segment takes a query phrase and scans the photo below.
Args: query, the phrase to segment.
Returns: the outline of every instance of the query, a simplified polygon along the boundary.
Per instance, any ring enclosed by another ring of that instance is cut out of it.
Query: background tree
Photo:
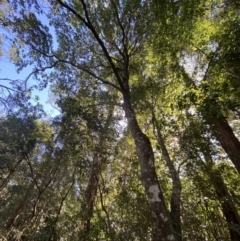
[[[239,113],[238,67],[237,63],[238,39],[239,6],[233,2],[194,1],[175,2],[166,0],[162,1],[51,1],[47,7],[37,0],[23,2],[13,1],[10,6],[17,13],[7,22],[17,40],[17,66],[19,70],[30,65],[34,68],[31,75],[38,81],[39,90],[50,84],[60,115],[47,122],[28,113],[35,109],[26,104],[30,98],[19,93],[16,104],[8,116],[3,118],[1,124],[4,134],[2,138],[2,154],[9,166],[2,168],[3,187],[1,212],[8,218],[1,231],[4,238],[20,240],[182,240],[239,240],[239,184],[238,165]],[[24,145],[32,143],[22,161],[16,166],[21,155],[15,147],[23,136]],[[16,115],[19,105],[24,112]]]

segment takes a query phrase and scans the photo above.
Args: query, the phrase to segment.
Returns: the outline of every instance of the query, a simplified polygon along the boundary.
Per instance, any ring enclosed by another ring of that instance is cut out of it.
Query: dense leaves
[[[120,1],[116,0],[102,1],[65,1],[59,0],[46,3],[37,0],[2,2],[0,14],[1,29],[9,31],[8,40],[13,52],[12,59],[19,71],[29,66],[33,69],[26,81],[32,76],[36,81],[34,88],[42,89],[49,86],[60,115],[44,120],[40,105],[34,106],[29,102],[33,87],[26,88],[12,81],[13,90],[9,89],[12,109],[6,104],[7,96],[0,97],[5,106],[0,122],[0,198],[0,234],[3,240],[154,240],[171,241],[200,240],[240,240],[240,191],[239,187],[240,159],[239,125],[240,87],[239,55],[240,49],[239,4],[235,1],[137,1]],[[11,87],[0,85],[5,90]]]

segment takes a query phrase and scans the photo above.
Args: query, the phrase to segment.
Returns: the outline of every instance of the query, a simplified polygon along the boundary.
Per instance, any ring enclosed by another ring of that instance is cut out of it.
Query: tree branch
[[[85,25],[92,33],[102,49],[104,54],[110,65],[113,70],[115,76],[122,92],[123,90],[124,92],[125,88],[123,82],[119,73],[118,72],[117,68],[114,63],[105,45],[94,27],[91,22],[86,5],[84,1],[85,0],[80,0],[80,1],[82,4],[83,8],[87,21],[78,13],[71,7],[60,0],[57,0],[59,4],[68,10],[78,18],[81,22],[85,24]],[[107,84],[109,84],[109,82],[104,82]],[[119,91],[119,88],[118,89]]]
[[[109,85],[121,92],[121,89],[116,85],[110,82],[105,80],[102,78],[98,76],[93,72],[87,68],[83,66],[76,64],[73,63],[67,60],[64,60],[60,59],[56,56],[55,56],[58,60],[60,62],[68,64],[74,67],[87,73],[98,80],[104,84]]]

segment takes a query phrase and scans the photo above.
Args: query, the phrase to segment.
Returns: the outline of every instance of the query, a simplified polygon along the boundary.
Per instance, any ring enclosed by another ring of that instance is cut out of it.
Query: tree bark
[[[215,118],[211,121],[213,122],[213,127],[216,134],[216,136],[218,140],[227,154],[230,160],[231,160],[239,174],[240,174],[240,143],[238,139],[233,132],[232,128],[230,126],[226,120],[222,119]]]
[[[226,153],[240,175],[240,143],[238,139],[233,132],[232,128],[230,126],[224,116],[221,110],[222,109],[215,109],[217,108],[213,105],[216,105],[217,101],[216,99],[212,98],[207,100],[210,102],[205,106],[211,106],[206,109],[203,109],[199,108],[199,110],[203,116],[203,117],[208,123],[211,127],[212,131]],[[192,87],[199,90],[199,88],[195,83],[192,78],[188,75],[182,66],[179,66],[179,69],[183,75],[186,86],[188,88]],[[216,108],[211,108],[211,107],[215,107]],[[205,77],[207,76],[205,73]]]
[[[133,47],[130,43],[130,39],[124,37],[132,34],[126,34],[124,27],[119,20],[118,24],[122,32],[123,37],[122,39],[123,51],[120,50],[119,62],[122,63],[121,69],[118,68],[113,57],[111,55],[112,50],[108,50],[103,37],[100,35],[94,26],[93,22],[90,17],[86,1],[82,0],[79,1],[83,9],[83,16],[71,6],[61,0],[57,0],[57,2],[71,13],[90,30],[94,38],[98,43],[102,51],[102,53],[109,65],[115,78],[117,84],[98,78],[99,81],[112,87],[119,91],[123,94],[123,105],[126,116],[136,147],[137,155],[140,163],[142,184],[144,186],[153,220],[154,228],[153,241],[174,241],[176,240],[171,218],[169,211],[167,210],[162,191],[159,184],[154,165],[154,156],[152,147],[149,139],[141,130],[139,126],[130,100],[129,81],[129,63],[130,57],[129,53],[133,54]],[[78,68],[82,70],[96,78],[96,75],[92,73],[92,69],[82,68]],[[115,12],[118,16],[117,8],[114,6],[114,2],[112,2]],[[114,48],[120,44],[116,41],[113,45]],[[137,38],[133,38],[134,42],[135,42]],[[75,67],[79,65],[73,64]],[[128,28],[127,32],[130,32]]]
[[[97,153],[95,153],[93,159],[91,174],[89,180],[87,187],[84,194],[84,199],[85,205],[84,203],[84,208],[86,212],[86,219],[84,225],[84,236],[83,241],[88,240],[87,237],[88,233],[90,229],[91,218],[92,218],[94,207],[94,203],[97,193],[98,186],[99,184],[99,180],[101,172],[101,167],[99,157]]]
[[[178,239],[176,239],[170,214],[166,206],[162,190],[161,189],[155,169],[154,162],[154,156],[152,147],[149,139],[141,130],[138,124],[131,102],[129,93],[123,92],[124,105],[124,109],[129,126],[136,146],[136,150],[140,165],[141,171],[141,180],[143,185],[145,189],[153,221],[154,230],[152,238],[153,241],[174,241]]]
[[[182,241],[181,216],[181,209],[180,205],[181,197],[181,183],[178,171],[176,169],[173,162],[170,157],[167,148],[166,148],[164,140],[157,122],[155,116],[154,112],[153,114],[153,122],[154,126],[156,129],[157,140],[162,152],[162,154],[166,163],[168,169],[171,176],[172,182],[172,190],[170,206],[171,208],[171,212],[170,212],[173,224],[173,227],[175,231],[176,235],[176,240],[181,241]]]
[[[216,194],[218,198],[221,203],[221,206],[222,212],[225,217],[227,223],[230,236],[232,241],[235,241],[240,240],[240,218],[230,195],[219,170],[216,168],[211,156],[204,153],[204,156],[207,164],[205,165],[206,169],[206,171],[215,189]]]

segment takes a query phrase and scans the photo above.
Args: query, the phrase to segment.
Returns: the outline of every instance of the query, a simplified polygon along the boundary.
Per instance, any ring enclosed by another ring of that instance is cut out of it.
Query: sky
[[[0,46],[4,56],[0,56],[0,85],[2,85],[9,86],[8,81],[1,79],[8,78],[6,79],[17,80],[15,79],[25,80],[26,78],[32,71],[31,67],[27,67],[23,69],[19,74],[17,71],[17,69],[13,63],[9,62],[9,58],[7,57],[8,53],[7,54],[8,50],[3,50],[3,48],[7,48],[7,43],[2,42],[1,46]],[[33,105],[36,105],[38,101],[44,107],[44,111],[45,111],[47,115],[52,117],[58,115],[59,113],[51,104],[49,101],[49,85],[47,88],[42,91],[34,90],[32,93],[32,99],[31,101]],[[38,15],[38,17],[41,21],[42,23],[47,25],[49,26],[46,16],[42,15]],[[36,81],[31,78],[28,81],[28,88],[32,85],[37,84]],[[36,95],[37,96],[39,97],[39,101],[34,100]],[[0,29],[0,36],[2,35],[1,32],[5,30],[4,29]],[[54,32],[53,31],[50,27],[50,32]],[[6,34],[6,32],[3,33]]]
[[[4,80],[1,80],[1,79],[5,78],[12,79],[12,80],[19,79],[24,80],[31,72],[31,68],[28,67],[24,69],[19,73],[17,73],[16,66],[15,68],[14,64],[2,59],[0,59],[0,80],[0,84],[8,86],[8,82]],[[49,103],[49,89],[48,87],[42,91],[34,90],[32,94],[32,98],[31,103],[35,105],[37,104],[37,102],[34,98],[36,96],[40,97],[38,102],[44,107],[44,111],[45,111],[47,115],[53,117],[60,113]],[[30,86],[34,84],[36,84],[34,80],[30,78],[28,82],[28,86]]]

